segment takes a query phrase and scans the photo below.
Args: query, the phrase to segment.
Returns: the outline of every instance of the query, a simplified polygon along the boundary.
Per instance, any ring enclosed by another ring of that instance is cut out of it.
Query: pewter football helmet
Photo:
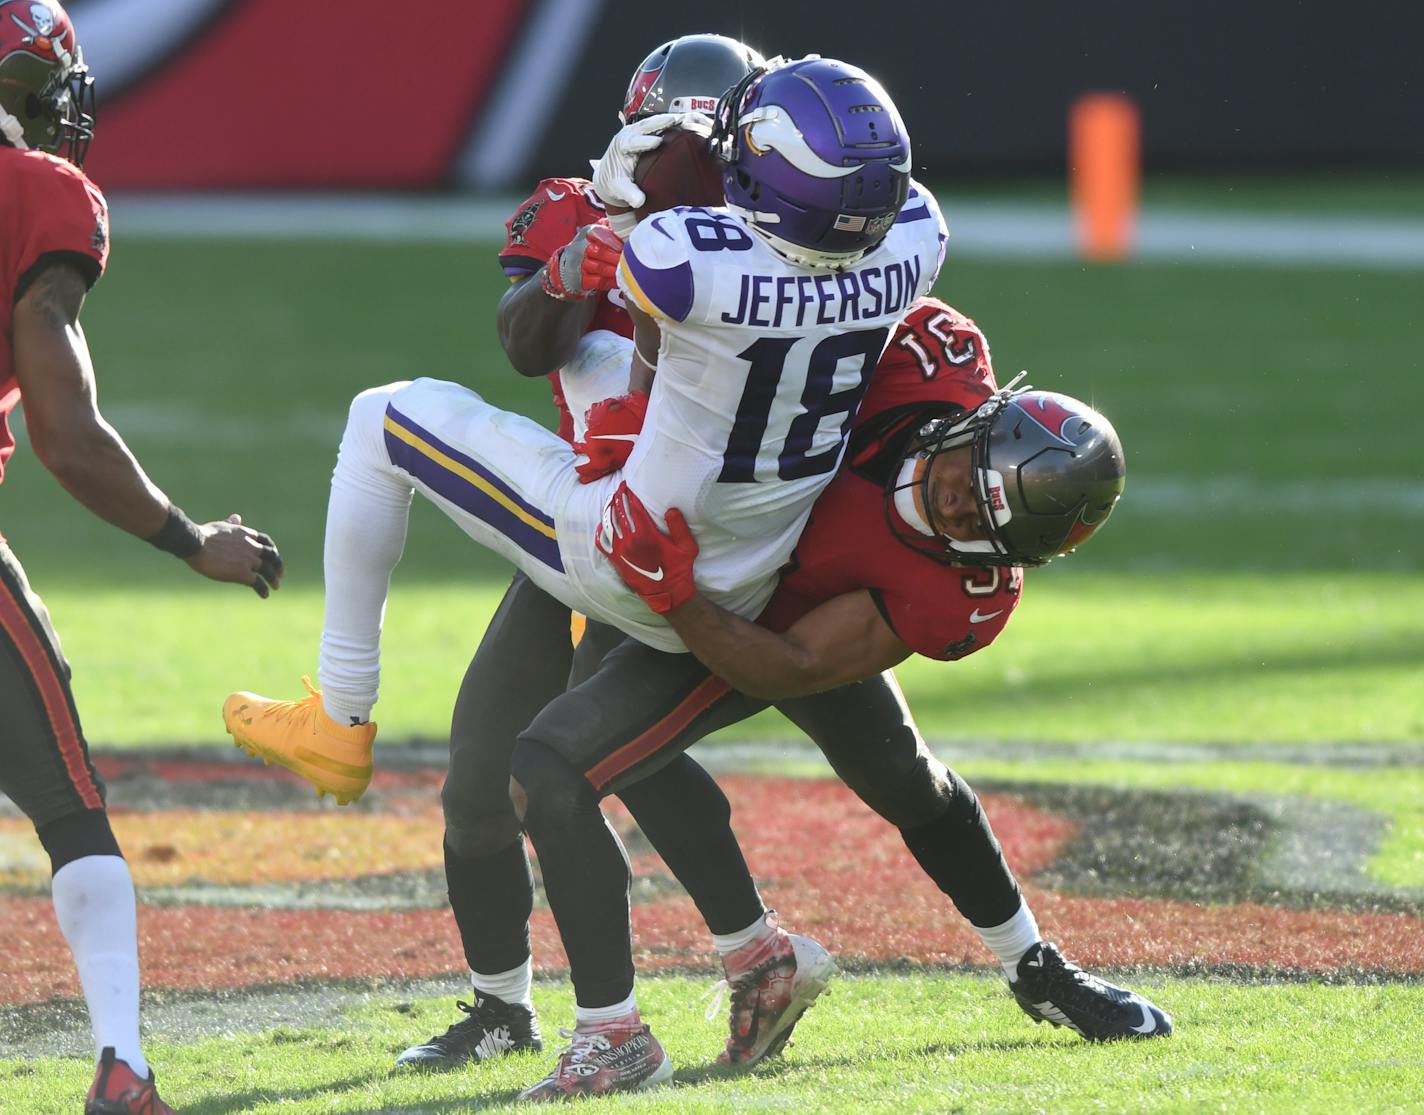
[[[1028,388],[1015,390],[1013,383],[969,413],[929,421],[919,432],[899,470],[886,485],[886,513],[893,531],[905,543],[946,563],[980,566],[1038,566],[1073,550],[1104,524],[1125,486],[1125,463],[1119,436],[1105,417],[1071,396]],[[919,490],[919,507],[930,508],[929,467],[938,454],[966,446],[970,448],[973,488],[985,541],[956,541],[934,525],[932,510],[920,515],[913,496]]]

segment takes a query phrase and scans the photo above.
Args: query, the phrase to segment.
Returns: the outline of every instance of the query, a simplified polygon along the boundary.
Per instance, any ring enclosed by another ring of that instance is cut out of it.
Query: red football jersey
[[[80,255],[93,263],[89,281],[97,280],[107,261],[109,243],[107,205],[102,194],[79,169],[65,161],[40,151],[24,151],[0,145],[0,481],[15,444],[7,419],[21,400],[13,362],[13,310],[21,289],[38,262],[51,252]]]
[[[527,276],[545,265],[554,252],[571,241],[580,227],[602,220],[606,212],[588,180],[577,178],[553,178],[541,181],[533,194],[522,203],[506,223],[507,239],[498,256],[504,272],[512,281]],[[621,291],[615,289],[597,295],[598,304],[587,331],[608,330],[629,338],[633,336],[632,322],[623,306]],[[573,426],[557,371],[549,374],[553,395],[560,412],[559,435],[571,441]]]
[[[918,299],[897,327],[878,363],[856,418],[857,427],[889,409],[909,404],[951,403],[970,410],[992,396],[997,390],[987,340],[972,320],[936,297]],[[862,459],[879,446],[862,447]]]
[[[845,468],[818,499],[775,596],[758,622],[782,631],[822,602],[850,592],[869,590],[884,618],[902,642],[921,655],[942,660],[959,659],[990,644],[1007,623],[1021,597],[1022,569],[948,566],[904,544],[890,531],[883,487]],[[986,340],[972,321],[940,300],[920,299],[898,328],[875,371],[856,423],[903,404],[952,403],[971,410],[997,390]]]

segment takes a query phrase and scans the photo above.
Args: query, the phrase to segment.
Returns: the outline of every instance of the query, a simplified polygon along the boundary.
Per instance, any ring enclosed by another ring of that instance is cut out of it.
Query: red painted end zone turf
[[[837,782],[737,777],[722,780],[734,805],[734,822],[767,900],[781,911],[784,925],[816,936],[845,961],[869,963],[988,964],[989,956],[943,896],[924,877],[891,827],[872,815]],[[1259,905],[1210,906],[1150,899],[1091,899],[1028,889],[1040,924],[1086,965],[1244,965],[1323,973],[1342,968],[1424,974],[1424,919],[1409,915],[1294,911]],[[139,916],[145,985],[157,989],[222,989],[302,980],[424,977],[463,972],[465,963],[447,910],[380,913],[203,906],[142,907]],[[0,931],[9,946],[0,957],[0,1003],[10,1005],[78,995],[77,982],[46,898],[0,897]],[[710,943],[690,901],[680,895],[641,905],[634,912],[638,964],[644,968],[711,965]],[[1027,876],[1051,863],[1074,831],[1072,823],[1011,797],[990,795],[983,799],[1015,870]],[[438,778],[406,775],[392,781],[401,820],[429,825],[429,867],[439,864]],[[560,970],[566,964],[547,910],[538,910],[533,925],[536,962],[542,970]],[[371,818],[332,811],[305,815],[337,842]],[[253,870],[250,881],[302,878],[302,848],[290,848],[291,863],[266,861],[266,872]],[[640,875],[666,875],[655,856],[638,855],[633,866]],[[254,813],[249,821],[282,829],[294,815]],[[186,812],[168,835],[181,855]],[[144,870],[143,849],[129,848],[138,871]],[[615,822],[626,827],[626,816],[614,807]],[[430,796],[405,797],[424,785]]]

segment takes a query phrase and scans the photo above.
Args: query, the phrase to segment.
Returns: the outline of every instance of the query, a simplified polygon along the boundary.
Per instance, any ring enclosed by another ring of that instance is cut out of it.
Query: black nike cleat
[[[1054,1025],[1067,1027],[1086,1039],[1095,1041],[1170,1036],[1173,1028],[1170,1016],[1139,994],[1113,985],[1067,961],[1052,943],[1040,942],[1021,958],[1017,967],[1018,979],[1010,985],[1019,1006],[1037,1022],[1047,1021]]]
[[[449,1027],[444,1034],[435,1036],[425,1043],[408,1048],[395,1060],[396,1067],[427,1071],[448,1071],[459,1067],[472,1060],[481,1061],[515,1052],[543,1050],[542,1039],[537,1019],[533,1011],[519,1004],[509,1004],[496,997],[477,995],[475,1006],[457,1000],[457,1008],[467,1016]]]

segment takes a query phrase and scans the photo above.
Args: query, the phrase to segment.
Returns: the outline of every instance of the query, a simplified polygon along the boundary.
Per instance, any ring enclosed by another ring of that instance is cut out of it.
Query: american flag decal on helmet
[[[834,223],[834,229],[838,231],[859,232],[865,230],[866,218],[862,215],[838,214]]]

